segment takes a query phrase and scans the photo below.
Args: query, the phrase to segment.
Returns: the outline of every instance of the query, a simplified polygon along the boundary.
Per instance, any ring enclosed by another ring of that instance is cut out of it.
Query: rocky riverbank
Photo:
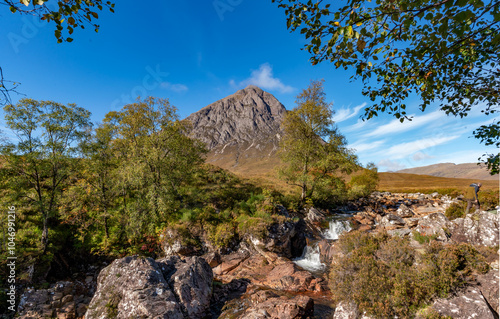
[[[331,304],[327,279],[328,267],[341,253],[332,237],[325,235],[331,218],[342,213],[354,229],[364,232],[386,232],[392,236],[407,237],[416,248],[432,240],[447,244],[460,243],[499,248],[499,222],[497,213],[480,211],[450,221],[445,215],[446,208],[460,199],[440,195],[373,193],[370,197],[358,200],[341,209],[327,211],[311,208],[303,212],[303,219],[288,219],[270,226],[266,238],[257,238],[250,235],[236,243],[231,251],[221,251],[205,246],[205,250],[195,252],[200,256],[189,256],[193,251],[172,240],[163,248],[168,256],[157,260],[135,256],[118,259],[105,268],[82,281],[59,283],[47,289],[29,289],[24,292],[18,311],[20,318],[38,318],[46,316],[61,318],[82,318],[86,311],[85,318],[126,318],[131,317],[164,318],[333,318],[357,319],[363,317],[354,303]],[[430,306],[440,314],[458,318],[498,318],[498,254],[495,259],[489,260],[491,271],[479,276],[460,292],[447,298],[436,298]],[[321,261],[325,266],[323,272],[312,272],[302,268],[294,261],[308,244],[315,244]]]

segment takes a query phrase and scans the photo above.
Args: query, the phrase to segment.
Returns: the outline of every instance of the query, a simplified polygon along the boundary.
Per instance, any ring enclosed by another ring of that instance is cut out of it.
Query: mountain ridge
[[[276,155],[278,149],[281,132],[280,125],[286,111],[285,107],[271,94],[256,86],[250,85],[245,88],[206,106],[185,118],[193,124],[189,135],[205,143],[209,151],[207,155],[207,162],[232,171],[250,173],[262,164],[274,166],[278,164],[279,160]]]
[[[437,164],[429,165],[425,166],[406,169],[396,171],[395,173],[404,173],[420,175],[428,175],[437,177],[458,178],[470,179],[483,180],[497,180],[498,176],[491,176],[485,166],[478,165],[477,163],[465,163],[461,164],[447,163],[439,163]]]

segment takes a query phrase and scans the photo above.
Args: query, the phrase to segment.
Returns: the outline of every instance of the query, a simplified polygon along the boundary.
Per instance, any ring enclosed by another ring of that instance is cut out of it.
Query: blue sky
[[[54,27],[31,16],[22,16],[10,13],[7,7],[0,7],[0,64],[7,79],[21,82],[18,90],[30,98],[77,104],[91,111],[95,122],[102,120],[105,114],[133,101],[137,95],[169,98],[171,103],[177,107],[181,118],[250,84],[257,85],[276,96],[289,110],[295,106],[295,96],[308,86],[310,80],[323,79],[327,99],[332,102],[336,111],[334,119],[351,146],[355,148],[362,163],[375,162],[381,172],[444,162],[460,163],[475,162],[484,152],[497,152],[496,148],[487,148],[471,137],[473,130],[481,124],[490,123],[493,119],[474,111],[465,119],[448,117],[435,106],[423,113],[418,110],[418,99],[407,101],[415,120],[401,124],[393,117],[385,115],[364,122],[359,118],[370,101],[361,94],[361,81],[350,82],[351,70],[337,69],[327,62],[312,67],[307,52],[300,49],[306,42],[299,33],[291,33],[287,30],[284,12],[269,0],[150,1],[139,6],[136,1],[123,0],[117,3],[114,13],[102,12],[98,21],[101,27],[98,34],[90,27],[75,31],[73,43],[57,44],[54,35]],[[23,96],[12,95],[12,100],[16,101]]]

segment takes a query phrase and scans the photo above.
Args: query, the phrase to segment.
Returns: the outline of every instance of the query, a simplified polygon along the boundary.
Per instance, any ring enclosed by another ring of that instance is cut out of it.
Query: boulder
[[[106,318],[110,317],[121,318],[139,317],[180,319],[189,318],[203,318],[208,310],[211,296],[213,275],[210,267],[203,258],[195,257],[183,259],[173,256],[156,261],[151,258],[143,258],[135,256],[115,260],[112,264],[102,270],[98,277],[98,285],[97,290],[88,308],[85,318],[89,319],[96,318]]]
[[[492,319],[496,318],[485,299],[478,288],[468,287],[465,291],[460,293],[453,297],[445,299],[437,299],[432,306],[441,316],[449,316],[452,318],[471,318]]]
[[[392,214],[388,214],[382,218],[381,223],[380,221],[380,226],[388,230],[394,229],[401,228],[405,226],[405,221],[400,217]]]
[[[85,313],[84,309],[90,301],[89,295],[93,293],[92,287],[94,283],[90,282],[87,285],[80,281],[76,280],[74,281],[59,281],[52,285],[46,289],[37,289],[29,288],[24,291],[20,298],[17,313],[17,318],[43,318],[50,317],[71,319],[73,318],[82,317]],[[86,295],[79,295],[77,299],[74,294],[77,291]]]
[[[407,206],[405,204],[401,204],[397,210],[396,213],[397,216],[404,218],[409,218],[414,216],[414,214],[412,210]]]
[[[414,229],[421,234],[427,236],[432,236],[436,235],[438,240],[444,241],[448,240],[448,234],[445,230],[449,230],[451,226],[451,223],[445,215],[441,213],[432,213],[423,217],[418,221],[418,226]]]
[[[410,228],[412,228],[417,226],[419,221],[419,218],[407,218],[405,219],[406,225]]]
[[[491,213],[484,211],[478,211],[473,214],[469,214],[464,218],[458,218],[452,221],[451,226],[451,239],[457,242],[463,242],[475,245],[481,245],[493,247],[499,245],[499,219],[497,214]]]
[[[225,275],[233,270],[239,266],[243,261],[247,260],[250,256],[249,252],[245,251],[238,251],[231,254],[227,255],[221,257],[222,259],[219,265],[217,266],[213,269],[213,273],[218,276]]]
[[[486,300],[491,307],[497,314],[500,313],[499,304],[499,274],[498,269],[493,269],[488,272],[489,273],[478,275],[477,280],[479,284],[479,289]]]
[[[158,260],[158,264],[160,265],[166,280],[167,280],[181,306],[183,313],[187,315],[186,318],[202,318],[209,307],[212,291],[212,287],[213,275],[212,270],[208,264],[204,259],[197,257],[182,259],[178,256]]]
[[[369,214],[364,212],[362,212],[353,216],[352,218],[359,223],[363,225],[370,225],[374,224],[374,219],[376,219]]]
[[[184,256],[193,255],[198,251],[198,247],[197,247],[186,241],[185,236],[177,229],[173,227],[168,227],[160,236],[160,243],[163,250],[166,256],[180,255]]]
[[[267,287],[278,290],[291,291],[314,291],[317,283],[319,283],[317,278],[316,278],[309,272],[301,269],[295,264],[291,262],[287,262],[276,266],[268,273],[264,282],[262,283]]]
[[[271,297],[266,295],[265,298],[259,298],[262,302],[256,302],[254,306],[247,309],[243,315],[238,317],[240,319],[293,319],[312,318],[314,311],[314,302],[310,297],[301,295],[292,298],[280,297]]]
[[[438,207],[435,207],[431,205],[426,205],[428,206],[419,206],[417,207],[413,210],[416,215],[423,216],[435,213],[443,212],[443,209]]]
[[[358,319],[360,315],[360,313],[357,306],[354,302],[348,302],[342,301],[336,306],[334,314],[333,319]]]
[[[275,253],[279,256],[289,258],[293,258],[300,257],[306,244],[307,246],[305,235],[306,224],[302,219],[297,222],[286,221],[281,223],[275,223],[268,227],[268,234],[264,240],[263,238],[263,245],[266,250]]]
[[[306,218],[309,222],[316,223],[320,223],[324,221],[325,221],[325,214],[313,207],[308,210]]]

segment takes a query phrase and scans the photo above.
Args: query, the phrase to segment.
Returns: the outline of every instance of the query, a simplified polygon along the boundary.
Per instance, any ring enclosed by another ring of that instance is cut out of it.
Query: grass
[[[460,192],[469,185],[474,182],[481,182],[483,185],[482,190],[499,190],[499,185],[498,181],[490,180],[481,181],[469,179],[447,178],[424,175],[420,175],[400,173],[379,173],[379,178],[380,178],[378,190],[382,191],[411,193],[416,192],[427,193],[431,193],[434,191],[448,192],[455,190]]]

